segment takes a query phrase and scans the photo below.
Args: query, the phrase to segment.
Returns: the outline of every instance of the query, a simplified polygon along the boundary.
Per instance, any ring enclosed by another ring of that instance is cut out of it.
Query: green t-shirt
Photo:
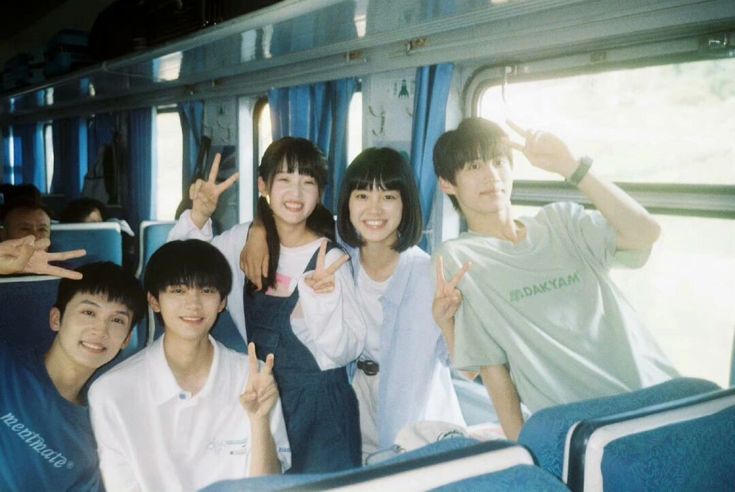
[[[563,202],[546,206],[534,217],[520,219],[526,227],[527,237],[518,244],[471,232],[444,243],[435,254],[444,256],[445,274],[449,278],[469,259],[473,265],[459,285],[464,298],[455,320],[455,364],[462,369],[475,370],[483,366],[507,364],[522,401],[533,412],[548,406],[629,391],[661,382],[678,375],[640,321],[637,314],[609,277],[609,268],[615,262],[631,266],[641,266],[647,259],[649,251],[615,253],[616,234],[602,215],[596,212],[588,213],[578,204]]]

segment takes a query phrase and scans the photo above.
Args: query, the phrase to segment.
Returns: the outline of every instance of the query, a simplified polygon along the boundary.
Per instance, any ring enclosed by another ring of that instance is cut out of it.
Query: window
[[[624,183],[655,200],[641,203],[666,214],[655,214],[664,231],[647,264],[640,270],[614,269],[611,274],[670,360],[683,375],[707,378],[727,387],[735,316],[732,306],[732,280],[735,276],[735,225],[732,202],[735,192],[735,146],[732,142],[735,126],[732,114],[735,103],[735,59],[719,59],[637,68],[616,69],[605,72],[509,83],[504,89],[496,82],[483,88],[477,99],[477,114],[502,124],[508,117],[524,127],[547,129],[561,136],[577,156],[587,154],[595,157],[595,171],[606,178]],[[522,203],[551,201],[570,197],[569,190],[553,182],[562,178],[531,167],[519,153],[514,153],[516,188],[524,198]],[[685,217],[672,203],[681,205],[697,191],[708,204],[702,212],[687,210]],[[537,207],[515,207],[519,215],[536,213]],[[524,180],[541,180],[548,184],[529,183]],[[716,200],[712,184],[720,187]],[[668,194],[653,196],[664,188]]]
[[[347,130],[347,146],[348,150],[347,161],[348,165],[363,149],[362,128],[362,118],[363,114],[362,101],[362,91],[356,91],[353,95],[350,102],[348,117]]]
[[[735,148],[732,137],[735,133],[735,118],[731,117],[735,104],[735,59],[721,59],[612,71],[546,80],[509,83],[505,89],[505,99],[501,85],[494,85],[483,91],[479,101],[479,115],[500,123],[510,118],[523,127],[548,129],[560,135],[576,153],[594,156],[596,161],[595,171],[609,179],[653,183],[735,184]],[[515,174],[519,179],[559,179],[550,174],[531,167],[519,154]]]
[[[159,108],[156,117],[156,148],[157,164],[155,168],[155,190],[156,196],[154,202],[156,206],[155,217],[159,220],[173,219],[182,194],[183,135],[179,115],[175,108]]]
[[[257,167],[266,149],[273,142],[272,131],[270,106],[265,98],[256,105],[255,117],[257,122],[256,126],[257,148],[256,146],[257,158]]]
[[[45,149],[44,153],[46,176],[46,193],[51,193],[51,188],[54,172],[54,159],[53,136],[53,126],[50,122],[43,125],[44,150]]]

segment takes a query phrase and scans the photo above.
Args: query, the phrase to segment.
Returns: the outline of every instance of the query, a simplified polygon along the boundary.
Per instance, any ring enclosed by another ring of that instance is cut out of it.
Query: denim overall
[[[361,465],[361,440],[357,398],[348,380],[345,367],[322,371],[310,351],[293,332],[290,319],[299,298],[298,288],[288,297],[279,297],[267,295],[260,290],[251,295],[245,290],[244,307],[248,340],[255,343],[258,358],[263,361],[268,353],[275,355],[274,376],[278,386],[291,451],[292,463],[289,473],[319,473],[345,469]],[[315,270],[318,249],[311,259],[305,271]],[[330,243],[330,249],[338,246]]]

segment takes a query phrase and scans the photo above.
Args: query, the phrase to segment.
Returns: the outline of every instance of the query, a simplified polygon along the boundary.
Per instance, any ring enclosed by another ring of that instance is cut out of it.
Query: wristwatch
[[[574,172],[566,181],[576,187],[579,183],[588,172],[593,162],[592,158],[588,156],[584,156],[579,159],[579,164],[577,168]]]

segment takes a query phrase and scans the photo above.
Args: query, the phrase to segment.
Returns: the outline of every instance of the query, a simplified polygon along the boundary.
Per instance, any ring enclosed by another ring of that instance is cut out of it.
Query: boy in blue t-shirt
[[[85,264],[77,270],[82,276],[81,280],[61,279],[56,301],[49,314],[50,328],[57,333],[50,349],[44,354],[32,348],[12,347],[0,340],[0,446],[3,458],[0,462],[0,490],[96,490],[101,488],[96,448],[83,389],[96,370],[113,359],[128,343],[132,328],[144,314],[146,305],[143,290],[135,278],[111,262]]]

